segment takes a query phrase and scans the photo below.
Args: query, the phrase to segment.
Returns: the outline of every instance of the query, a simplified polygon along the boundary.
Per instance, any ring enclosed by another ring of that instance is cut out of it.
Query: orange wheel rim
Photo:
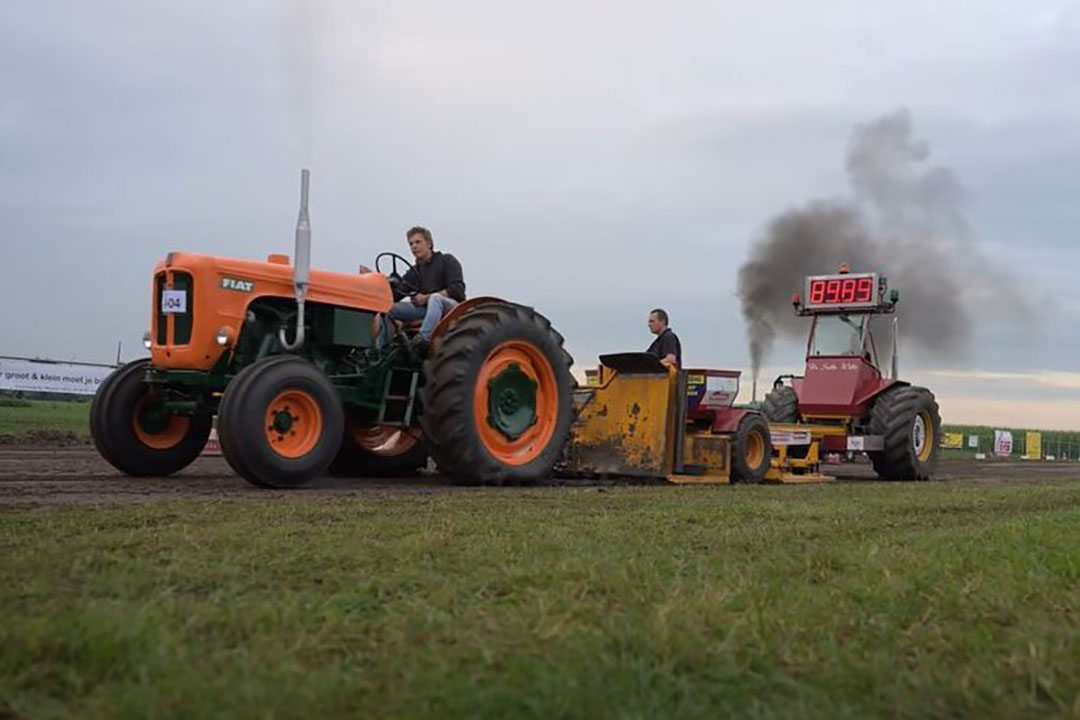
[[[745,458],[747,463],[751,468],[758,468],[764,459],[765,451],[765,445],[764,440],[760,432],[754,431],[747,438]]]
[[[509,341],[498,346],[489,353],[480,369],[474,391],[474,414],[476,426],[481,443],[491,456],[504,464],[516,466],[524,465],[539,457],[552,439],[558,418],[559,406],[558,388],[554,369],[541,350],[531,343],[523,341]],[[492,397],[490,387],[491,381],[508,371],[523,373],[535,386],[535,422],[516,437],[511,438],[492,425],[489,419]]]
[[[135,436],[142,444],[155,450],[168,450],[180,444],[189,432],[191,420],[186,416],[169,414],[163,427],[148,427],[145,422],[144,413],[152,409],[151,405],[155,402],[149,395],[145,395],[137,401],[133,411],[132,423]]]
[[[323,429],[322,413],[318,403],[309,393],[299,390],[287,390],[278,394],[268,406],[264,423],[266,439],[271,449],[279,455],[286,458],[299,458],[309,453],[318,445]]]
[[[385,457],[395,457],[403,455],[412,450],[419,441],[418,435],[409,429],[385,425],[365,426],[357,424],[349,424],[349,435],[355,444],[370,453]]]

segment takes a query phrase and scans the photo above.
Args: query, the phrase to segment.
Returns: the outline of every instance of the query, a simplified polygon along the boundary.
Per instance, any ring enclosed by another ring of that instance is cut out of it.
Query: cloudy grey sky
[[[0,6],[0,204],[3,216],[0,353],[108,361],[122,339],[131,358],[149,321],[149,275],[155,261],[174,248],[248,257],[291,250],[300,166],[312,168],[313,263],[347,272],[385,248],[404,252],[403,229],[421,222],[464,263],[471,294],[500,294],[537,305],[559,326],[579,363],[592,364],[598,352],[646,345],[645,313],[658,304],[670,310],[691,364],[746,368],[748,343],[734,290],[737,269],[771,217],[796,204],[845,194],[844,153],[852,126],[904,107],[910,110],[916,132],[967,189],[965,212],[985,254],[1029,289],[1040,321],[1036,332],[1020,333],[981,318],[976,349],[947,363],[913,349],[906,367],[961,410],[993,380],[996,403],[1054,404],[1054,425],[1080,425],[1080,292],[1080,202],[1080,8],[1077,3],[992,0],[880,2],[599,2],[550,0],[544,3],[281,0],[150,2],[5,0]],[[779,344],[768,370],[794,370],[800,363],[798,344]]]

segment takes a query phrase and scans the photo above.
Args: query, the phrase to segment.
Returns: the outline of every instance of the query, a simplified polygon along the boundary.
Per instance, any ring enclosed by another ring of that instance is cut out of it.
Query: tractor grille
[[[166,273],[159,273],[155,278],[155,295],[156,335],[155,340],[158,345],[187,345],[191,341],[193,326],[194,286],[192,276],[187,272],[170,271]],[[162,297],[165,289],[180,290],[186,292],[186,310],[181,313],[164,313],[162,305]]]
[[[173,345],[188,345],[191,340],[193,321],[193,305],[194,301],[192,275],[182,272],[173,272],[173,290],[184,290],[187,294],[186,312],[173,315]]]
[[[163,292],[166,286],[166,275],[163,271],[155,277],[155,290],[154,297],[156,334],[155,343],[160,346],[166,345],[168,342],[167,329],[167,317],[162,309],[162,300]]]

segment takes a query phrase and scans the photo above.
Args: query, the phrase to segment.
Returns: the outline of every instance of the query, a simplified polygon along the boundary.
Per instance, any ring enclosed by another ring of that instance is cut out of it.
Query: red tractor
[[[774,426],[773,443],[780,446],[789,438],[790,444],[782,450],[786,460],[797,466],[799,456],[824,452],[865,452],[878,475],[884,480],[929,480],[936,467],[941,424],[937,401],[929,390],[898,379],[898,318],[894,317],[900,291],[887,289],[887,279],[875,273],[852,273],[842,264],[835,275],[810,276],[806,280],[805,293],[792,296],[796,314],[812,318],[806,357],[805,373],[801,376],[780,376],[762,403],[762,412]],[[878,349],[891,355],[889,377],[882,372]],[[874,331],[889,338],[889,347],[880,347]]]

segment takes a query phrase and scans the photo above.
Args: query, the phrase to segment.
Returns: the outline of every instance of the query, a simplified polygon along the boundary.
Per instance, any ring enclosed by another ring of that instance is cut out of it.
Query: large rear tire
[[[530,308],[503,303],[480,306],[454,322],[425,364],[422,426],[426,439],[439,468],[460,484],[531,484],[548,478],[569,434],[572,417],[572,377],[569,371],[572,360],[563,348],[563,340],[547,319]]]
[[[925,388],[904,386],[886,391],[875,400],[871,410],[871,434],[883,436],[884,450],[867,453],[878,475],[884,480],[899,481],[928,481],[936,470],[939,440],[941,436],[941,422],[938,406],[933,394]]]
[[[342,443],[337,455],[328,469],[329,474],[339,477],[364,477],[381,478],[414,476],[426,464],[429,453],[418,431],[393,426],[379,425],[366,425],[349,418],[346,424]]]
[[[324,374],[307,360],[294,356],[276,356],[254,363],[239,373],[227,387],[219,411],[218,431],[223,455],[236,472],[256,486],[272,488],[296,488],[325,473],[337,453],[343,439],[344,412],[339,394]]]
[[[771,437],[767,420],[754,412],[743,417],[737,427],[732,445],[731,476],[731,483],[757,484],[763,480],[770,466],[772,455]]]
[[[96,393],[90,409],[90,430],[95,446],[104,459],[125,474],[138,477],[171,475],[189,465],[204,450],[212,425],[212,418],[209,414],[179,415],[165,412],[162,408],[164,397],[158,389],[146,383],[144,378],[150,360],[144,359],[128,363],[108,376]]]
[[[777,385],[765,397],[762,403],[762,413],[768,421],[778,423],[796,423],[798,419],[798,398],[793,388],[785,385]]]

